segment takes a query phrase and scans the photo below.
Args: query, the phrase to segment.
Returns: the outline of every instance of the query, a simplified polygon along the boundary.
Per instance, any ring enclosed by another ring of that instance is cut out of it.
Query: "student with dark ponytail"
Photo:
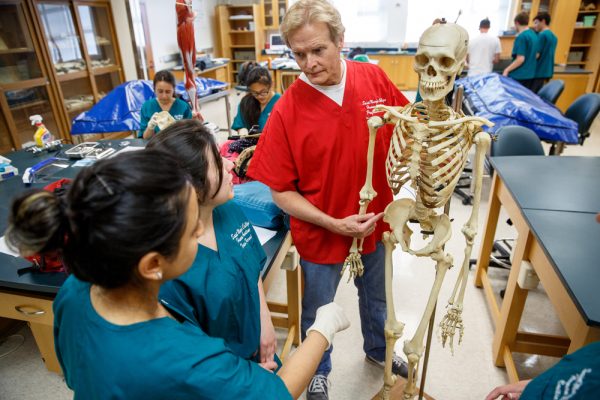
[[[261,132],[275,104],[282,95],[274,92],[272,79],[268,69],[260,66],[255,66],[247,71],[244,78],[244,82],[248,89],[248,93],[243,97],[239,105],[237,114],[232,125],[232,129],[237,131],[241,135],[245,135],[254,125],[258,126],[258,131]]]
[[[6,240],[10,247],[24,255],[50,251],[59,251],[71,276],[63,284],[53,304],[56,352],[68,386],[73,390],[75,399],[212,399],[216,398],[273,399],[297,398],[305,388],[326,348],[331,344],[334,333],[347,327],[348,323],[338,306],[332,303],[322,308],[311,333],[277,375],[233,354],[221,339],[208,337],[194,322],[186,318],[187,313],[157,299],[161,284],[184,273],[193,262],[197,251],[197,239],[203,232],[197,200],[204,196],[203,187],[191,185],[191,179],[171,155],[155,150],[146,150],[99,161],[80,172],[65,195],[59,197],[54,193],[36,190],[19,195],[12,204]]]

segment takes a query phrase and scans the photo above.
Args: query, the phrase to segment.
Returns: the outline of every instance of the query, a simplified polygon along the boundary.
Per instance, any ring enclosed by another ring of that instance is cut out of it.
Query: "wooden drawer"
[[[53,323],[52,298],[48,297],[34,296],[27,296],[19,294],[7,293],[0,293],[0,317],[3,317],[52,326]]]

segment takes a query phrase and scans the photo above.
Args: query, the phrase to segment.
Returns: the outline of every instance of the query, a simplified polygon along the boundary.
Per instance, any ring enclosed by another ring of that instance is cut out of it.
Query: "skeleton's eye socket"
[[[417,65],[424,66],[428,64],[429,62],[429,58],[426,56],[422,54],[418,54],[415,58],[415,61]]]
[[[442,57],[440,61],[440,65],[445,68],[449,68],[453,66],[455,60],[449,57]]]

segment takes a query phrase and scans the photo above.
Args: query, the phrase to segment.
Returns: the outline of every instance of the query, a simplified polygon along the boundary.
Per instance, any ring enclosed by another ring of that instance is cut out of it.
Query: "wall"
[[[122,60],[125,78],[126,81],[138,79],[137,72],[135,66],[135,58],[133,46],[133,41],[130,32],[127,10],[126,0],[111,0],[112,12],[115,24],[115,28]]]
[[[166,59],[171,55],[179,52],[177,41],[176,24],[175,1],[167,0],[145,0],[148,14],[148,20],[150,27],[150,39],[155,65],[156,71],[174,66],[174,63]],[[218,0],[192,0],[193,8],[198,14],[194,24],[196,49],[199,51],[213,48],[215,42],[213,30],[214,20],[214,11]]]

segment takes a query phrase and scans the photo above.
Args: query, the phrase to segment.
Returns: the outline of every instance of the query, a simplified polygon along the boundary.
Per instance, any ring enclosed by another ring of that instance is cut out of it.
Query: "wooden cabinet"
[[[0,151],[19,149],[32,138],[34,132],[28,117],[37,114],[42,115],[44,124],[56,137],[71,141],[70,132],[71,122],[78,114],[88,109],[115,87],[123,82],[120,53],[117,43],[109,0],[84,1],[62,0],[7,0],[0,3],[0,106],[3,115],[0,119]]]
[[[553,5],[552,14],[554,19],[551,24],[551,28],[558,38],[555,60],[556,63],[576,68],[584,69],[592,72],[586,88],[588,92],[594,91],[598,83],[598,70],[600,66],[600,36],[598,19],[600,18],[600,0],[556,0]]]
[[[220,57],[224,57],[230,59],[231,71],[228,82],[233,83],[237,82],[237,75],[240,65],[247,61],[254,61],[259,60],[264,44],[264,20],[262,12],[262,8],[260,4],[255,4],[246,6],[232,5],[218,5],[216,8],[216,28],[218,35]]]
[[[369,59],[377,60],[379,61],[378,65],[384,70],[392,82],[401,90],[417,90],[419,77],[413,68],[414,60],[414,55],[396,55],[378,54],[376,55],[369,55]]]
[[[0,295],[0,317],[24,321],[28,323],[41,354],[44,362],[48,370],[58,373],[60,373],[61,369],[56,356],[53,337],[53,315],[52,306],[53,298],[35,295],[25,295],[3,291]]]
[[[260,3],[263,11],[264,21],[264,29],[278,29],[283,19],[284,14],[288,7],[287,0],[261,0]]]
[[[46,63],[42,48],[42,43],[36,34],[33,19],[30,8],[25,0],[7,1],[0,3],[0,108],[2,112],[0,119],[0,152],[7,152],[13,149],[20,149],[24,143],[31,141],[34,131],[28,116],[37,114],[41,115],[47,128],[58,137],[64,132],[65,126],[63,116],[59,111],[60,107],[50,82],[51,69],[50,63]]]
[[[540,12],[546,12],[551,13],[552,7],[555,1],[549,0],[520,0],[515,8],[513,17],[517,14],[523,12],[527,12],[529,15],[529,25],[533,25],[533,18]]]

